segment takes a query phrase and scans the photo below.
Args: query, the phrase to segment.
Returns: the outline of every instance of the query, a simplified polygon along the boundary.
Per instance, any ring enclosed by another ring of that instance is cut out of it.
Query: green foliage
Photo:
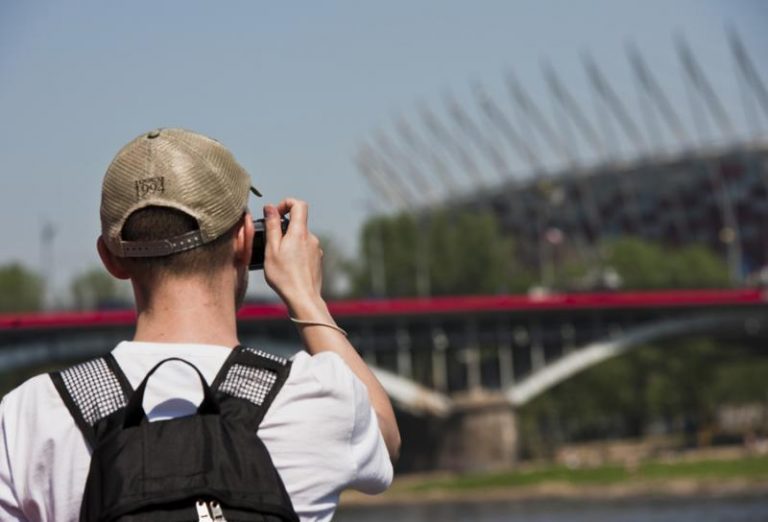
[[[18,263],[13,263],[0,267],[0,313],[28,312],[40,310],[43,306],[44,294],[43,283],[38,275]]]
[[[718,405],[728,403],[765,402],[765,377],[768,373],[768,360],[748,356],[736,347],[720,346],[710,339],[689,339],[668,342],[660,345],[638,347],[633,351],[605,362],[578,375],[531,402],[520,410],[520,426],[530,454],[536,456],[548,456],[556,445],[565,440],[573,441],[642,436],[652,424],[661,424],[670,429],[686,429],[692,438],[696,431],[711,428]]]
[[[605,262],[620,274],[624,289],[713,288],[729,286],[729,273],[725,263],[705,247],[700,245],[691,245],[676,249],[663,247],[657,244],[634,238],[623,238],[607,245]]]
[[[461,268],[456,260],[462,253],[462,246],[457,240],[457,233],[455,225],[445,212],[439,212],[432,216],[430,222],[429,239],[431,291],[436,295],[442,295],[454,293],[456,282],[461,280]]]
[[[491,214],[478,214],[462,213],[453,220],[446,213],[442,212],[431,217],[427,230],[431,291],[432,295],[487,293],[496,293],[508,290],[511,282],[510,270],[514,268],[514,253],[512,243],[509,239],[502,237],[497,228],[495,220]]]
[[[493,215],[489,213],[481,214],[464,213],[458,216],[454,229],[457,253],[451,260],[436,260],[440,262],[453,261],[457,266],[455,278],[445,286],[454,287],[446,292],[467,294],[474,293],[490,293],[509,292],[510,286],[525,287],[527,282],[515,281],[515,275],[519,277],[520,269],[515,261],[513,245],[511,240],[502,236]]]
[[[408,213],[393,217],[379,217],[366,222],[362,234],[362,253],[353,286],[357,295],[371,295],[384,290],[387,296],[413,296],[427,288],[431,295],[494,293],[526,290],[531,279],[516,263],[512,241],[501,234],[493,214],[467,212],[455,215],[437,211],[428,217],[418,220]],[[377,272],[385,288],[377,288]]]
[[[437,211],[417,219],[408,213],[392,217],[378,217],[368,221],[362,231],[360,263],[354,271],[353,290],[357,295],[383,294],[390,296],[411,296],[419,294],[419,278],[427,279],[430,295],[486,294],[504,292],[524,292],[535,282],[531,272],[539,272],[537,267],[522,268],[516,255],[513,239],[503,234],[492,212],[459,212]],[[729,272],[723,260],[700,244],[673,248],[636,238],[626,237],[600,245],[601,256],[576,256],[577,249],[563,249],[563,254],[553,269],[554,280],[547,283],[561,290],[586,290],[600,285],[600,274],[609,269],[620,276],[623,289],[635,290],[727,287],[730,283]]]
[[[415,295],[417,291],[416,280],[419,260],[417,246],[418,233],[416,221],[407,213],[392,218],[380,217],[369,220],[363,228],[361,245],[362,249],[360,265],[357,270],[354,285],[355,294],[366,295],[375,293],[374,282],[375,272],[383,273],[384,292],[390,296]]]
[[[324,298],[331,299],[342,297],[347,289],[348,283],[347,279],[352,272],[352,264],[344,257],[340,248],[334,239],[328,235],[320,234],[319,238],[323,253],[323,261],[322,265],[323,279],[322,293]]]
[[[127,295],[119,281],[110,275],[102,268],[92,268],[77,276],[72,282],[70,288],[73,299],[74,307],[78,309],[94,309],[107,304],[124,301]]]
[[[712,393],[725,403],[738,404],[768,400],[768,389],[766,382],[768,375],[768,360],[751,358],[746,358],[724,366],[718,370],[718,379],[712,383]]]

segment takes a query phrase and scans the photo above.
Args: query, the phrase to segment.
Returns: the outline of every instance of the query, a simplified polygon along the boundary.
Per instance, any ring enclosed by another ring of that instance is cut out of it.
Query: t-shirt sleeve
[[[24,522],[27,520],[23,515],[19,506],[19,502],[14,490],[13,481],[10,464],[6,433],[6,422],[7,398],[0,403],[0,520],[10,522]]]
[[[379,428],[377,416],[370,403],[367,388],[357,377],[352,375],[354,403],[355,401],[354,417],[350,440],[351,450],[355,472],[349,487],[365,493],[374,494],[382,492],[388,488],[393,478],[393,469],[386,446]]]

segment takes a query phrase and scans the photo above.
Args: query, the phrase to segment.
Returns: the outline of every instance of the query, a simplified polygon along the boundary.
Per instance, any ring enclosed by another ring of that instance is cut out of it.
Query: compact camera
[[[265,220],[262,218],[253,221],[254,225],[254,233],[251,260],[249,266],[249,270],[258,270],[263,269],[264,265],[266,241],[266,235]],[[281,220],[281,225],[282,233],[285,234],[289,224],[288,218],[282,217]]]

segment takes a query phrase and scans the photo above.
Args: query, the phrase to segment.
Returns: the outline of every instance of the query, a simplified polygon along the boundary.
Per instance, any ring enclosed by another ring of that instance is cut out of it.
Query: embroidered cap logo
[[[154,178],[149,178],[138,180],[135,183],[137,195],[137,199],[144,199],[155,194],[164,192],[164,177],[152,177]]]

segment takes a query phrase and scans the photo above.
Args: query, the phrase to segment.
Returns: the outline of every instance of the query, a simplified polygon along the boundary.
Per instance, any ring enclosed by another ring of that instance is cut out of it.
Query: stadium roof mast
[[[658,83],[646,65],[644,59],[636,46],[631,43],[627,43],[626,48],[627,55],[631,66],[640,86],[646,94],[647,98],[652,101],[657,110],[669,129],[675,137],[681,147],[686,147],[690,142],[689,137],[679,117]]]
[[[618,132],[613,128],[615,123],[612,119],[604,102],[591,81],[589,83],[592,94],[593,109],[594,109],[597,121],[597,127],[602,137],[605,148],[605,154],[607,162],[616,162],[621,156],[621,145],[618,140]]]
[[[570,93],[562,84],[551,66],[543,63],[542,70],[545,80],[557,103],[570,118],[597,155],[600,158],[606,158],[606,148],[600,139],[599,135],[580,108],[578,104]]]
[[[475,98],[483,113],[490,123],[499,130],[511,146],[529,166],[533,172],[538,172],[542,170],[542,164],[538,156],[529,143],[524,140],[517,132],[511,124],[506,116],[492,100],[478,83],[473,89]]]
[[[407,185],[398,174],[397,165],[393,165],[390,161],[403,163],[406,159],[396,150],[383,132],[379,132],[377,138],[378,143],[386,157],[380,157],[380,161],[385,172],[389,174],[389,178],[395,182],[399,188],[403,189],[408,193],[409,209],[413,215],[421,206],[422,210],[429,201],[432,191],[432,186],[422,177],[414,178],[415,171],[410,171],[411,178],[417,186],[415,193],[411,191],[412,187],[405,189]],[[429,253],[426,249],[426,242],[419,241],[414,252],[416,266],[415,275],[415,287],[419,296],[426,297],[431,294],[431,285],[429,261]],[[423,220],[417,219],[416,224],[421,233],[421,237],[426,237],[427,232]],[[422,199],[422,195],[426,196],[426,201]]]
[[[481,189],[485,187],[485,183],[480,173],[478,166],[472,157],[457,139],[448,131],[431,111],[425,103],[420,107],[420,115],[432,138],[451,154],[457,162],[460,170],[462,171]]]
[[[495,170],[498,176],[502,181],[508,180],[511,172],[508,164],[505,158],[498,148],[486,137],[480,129],[461,107],[452,95],[448,94],[444,97],[444,101],[448,110],[455,122],[461,130],[487,158]]]
[[[703,100],[713,119],[726,141],[733,140],[735,137],[734,128],[728,115],[715,92],[712,88],[689,47],[681,34],[676,35],[676,45],[679,57],[683,65],[687,77],[690,83]]]
[[[526,141],[514,128],[505,114],[491,99],[480,84],[475,84],[473,90],[476,101],[488,121],[502,133],[510,144],[530,166],[533,178],[540,177],[545,174],[544,168],[530,142]],[[538,246],[537,253],[541,277],[541,284],[546,286],[550,283],[552,264],[549,260],[553,256],[546,253],[546,234],[551,216],[551,190],[545,190],[544,185],[537,185],[538,190],[532,192],[535,198],[533,208]]]
[[[567,142],[548,122],[541,111],[515,77],[510,70],[506,76],[506,83],[509,94],[526,121],[530,123],[549,146],[561,159],[566,166],[575,170],[577,166],[575,151],[568,146]],[[580,179],[582,190],[580,201],[590,221],[587,230],[581,230],[585,227],[574,226],[571,230],[564,230],[567,235],[571,236],[578,253],[584,259],[588,258],[584,250],[584,246],[589,243],[589,233],[594,233],[596,237],[600,237],[599,224],[599,218],[595,219],[594,208],[594,199],[591,194],[591,187],[588,181]],[[554,190],[559,190],[563,195],[562,188],[553,188],[548,189],[549,194],[544,194],[543,186],[541,190],[546,202],[547,218],[551,216],[557,205],[552,204],[553,200],[557,199]],[[565,229],[565,221],[558,226]]]
[[[664,150],[663,130],[659,124],[658,117],[654,109],[654,105],[646,88],[644,88],[642,82],[635,82],[635,88],[640,114],[640,118],[645,125],[646,135],[646,139],[649,146],[649,155],[653,151],[659,152]]]
[[[628,42],[625,47],[629,62],[640,87],[641,100],[651,101],[651,108],[640,107],[648,126],[649,141],[655,136],[660,139],[660,133],[658,128],[651,128],[651,118],[658,112],[661,117],[678,142],[681,149],[685,149],[690,142],[687,134],[679,118],[659,85],[646,65],[638,48],[633,44]],[[676,207],[675,224],[679,238],[690,237],[690,227],[686,219],[686,209],[678,193],[673,190],[668,193]],[[658,139],[655,144],[659,151],[663,146]],[[654,117],[653,121],[657,121]]]
[[[728,31],[730,46],[740,71],[740,75],[747,84],[752,88],[754,96],[768,119],[768,92],[754,65],[734,28],[730,27]],[[755,136],[759,135],[761,131],[756,111],[753,111],[751,105],[747,106],[749,98],[745,92],[744,101],[744,106],[748,121],[752,131]]]
[[[412,183],[411,188],[415,188],[419,204],[430,203],[438,198],[435,188],[407,156],[395,147],[383,131],[379,131],[376,137],[376,141],[379,146],[379,148],[398,170],[403,169]]]
[[[563,85],[554,70],[549,64],[542,62],[541,70],[548,87],[560,109],[560,113],[565,115],[562,126],[564,131],[572,129],[568,123],[572,122],[580,132],[582,136],[592,148],[599,159],[605,159],[605,148],[597,132],[581,110],[575,99]],[[595,241],[599,242],[605,236],[602,217],[595,201],[591,179],[587,179],[585,183],[585,197],[590,199],[584,202],[584,208],[588,210],[587,214],[590,221],[590,226],[594,229]],[[599,249],[597,255],[601,255]]]
[[[638,128],[631,119],[620,100],[604,78],[594,61],[588,54],[584,53],[581,58],[592,87],[598,98],[597,108],[606,105],[627,136],[630,142],[637,147],[641,154],[645,148],[643,138]],[[637,190],[630,176],[619,175],[620,186],[628,202],[629,213],[632,217],[634,231],[639,232],[642,228],[642,221],[638,204]]]
[[[408,207],[406,203],[387,181],[383,179],[379,170],[375,165],[375,160],[373,156],[373,152],[369,145],[361,144],[354,158],[355,163],[359,171],[363,176],[371,189],[377,197],[374,201],[378,201],[381,208],[384,209],[387,205],[397,210],[401,210]]]
[[[768,92],[739,37],[739,35],[733,27],[728,27],[728,33],[730,46],[738,67],[739,72],[738,76],[743,80],[739,82],[747,121],[754,139],[760,139],[762,132],[759,121],[759,116],[758,111],[754,110],[754,106],[750,101],[749,92],[745,89],[744,82],[746,82],[752,89],[755,98],[757,102],[761,107],[766,117],[768,117]],[[768,178],[764,173],[762,177],[764,185],[768,188]]]
[[[603,102],[608,108],[623,131],[633,146],[637,147],[641,154],[648,151],[646,142],[638,127],[632,119],[624,105],[605,79],[595,62],[587,52],[582,55],[582,61],[593,88]]]
[[[727,260],[732,281],[737,283],[741,278],[742,254],[740,229],[729,190],[726,182],[718,165],[714,164],[714,160],[703,158],[702,161],[711,182],[713,194],[717,202],[722,224],[719,234],[720,240],[725,244]],[[712,89],[694,56],[681,34],[677,34],[676,39],[677,52],[684,68],[686,83],[691,84],[695,92],[691,93],[690,87],[687,91],[695,96],[689,96],[695,119],[697,115],[694,104],[694,100],[698,99],[695,94],[702,98],[712,117],[726,140],[735,138],[733,127],[716,94]],[[699,123],[704,122],[699,117]]]
[[[537,157],[547,159],[551,157],[559,158],[559,154],[553,154],[551,150],[542,156],[539,142],[541,138],[531,123],[529,118],[523,114],[518,104],[512,103],[512,112],[509,119],[516,127],[518,134],[525,139],[528,145]],[[543,165],[542,171],[538,173],[534,171],[534,176],[537,174],[549,174],[553,169],[548,165]],[[546,148],[546,143],[543,144]]]
[[[395,125],[400,141],[404,143],[411,151],[414,155],[423,159],[428,155],[428,160],[433,170],[438,174],[450,197],[455,197],[457,193],[457,187],[456,182],[450,169],[444,160],[434,147],[428,147],[417,133],[412,128],[405,118],[401,116],[397,120]]]
[[[413,214],[418,204],[418,197],[415,202],[413,195],[407,190],[394,169],[384,157],[375,155],[372,149],[364,145],[358,158],[358,165],[369,180],[373,181],[377,178],[369,175],[378,171],[383,173],[387,179],[382,181],[384,186],[396,189],[389,194],[394,194],[393,200],[397,202],[400,209]],[[426,248],[426,243],[422,241],[417,243],[417,247],[414,253],[416,262],[415,282],[418,295],[424,297],[429,296],[431,291],[429,260],[429,254]],[[376,255],[383,256],[381,237],[377,237],[372,247],[376,247]],[[386,291],[386,276],[381,276],[379,280],[385,283],[376,283]],[[416,226],[423,227],[423,222],[419,219]],[[375,186],[381,189],[382,183],[376,183]],[[383,273],[383,268],[379,270]]]
[[[372,199],[371,205],[365,206],[371,214],[376,215],[376,208],[385,209],[382,199],[396,206],[398,201],[396,195],[391,193],[389,186],[383,183],[375,173],[375,169],[371,162],[371,150],[368,145],[362,144],[359,148],[354,160],[359,170],[375,193],[381,197]],[[370,251],[371,285],[375,295],[382,296],[387,296],[387,283],[386,270],[384,262],[384,253],[383,240],[380,228],[374,227],[371,232],[368,244],[363,247]]]
[[[516,79],[511,71],[506,74],[506,84],[509,92],[513,100],[527,120],[531,122],[533,126],[554,152],[568,165],[573,165],[575,161],[573,150],[567,146],[565,142],[562,138],[548,123],[539,109]]]
[[[356,158],[356,162],[361,172],[365,177],[372,189],[379,194],[384,196],[397,210],[409,212],[413,210],[414,204],[411,195],[406,191],[397,175],[381,156],[377,156],[373,149],[367,144],[363,144]]]

